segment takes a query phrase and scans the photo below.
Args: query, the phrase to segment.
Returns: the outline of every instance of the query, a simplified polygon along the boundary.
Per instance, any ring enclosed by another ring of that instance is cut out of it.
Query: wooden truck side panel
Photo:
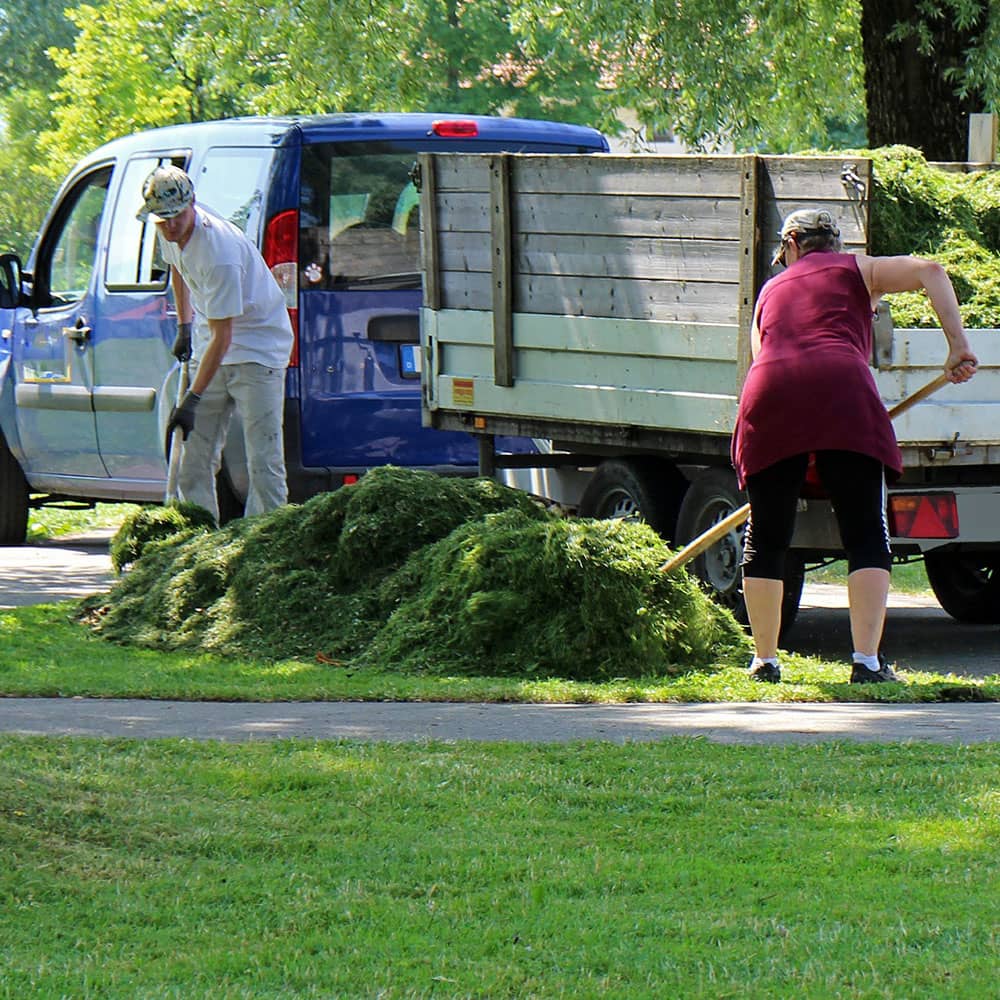
[[[803,202],[829,207],[841,219],[848,248],[865,248],[869,162],[778,157],[573,157],[505,154],[494,156],[435,156],[422,159],[425,272],[425,419],[434,427],[467,428],[471,414],[483,421],[516,417],[538,436],[559,437],[559,425],[573,424],[726,437],[732,428],[738,391],[750,357],[746,335],[757,290],[766,275],[783,213]]]

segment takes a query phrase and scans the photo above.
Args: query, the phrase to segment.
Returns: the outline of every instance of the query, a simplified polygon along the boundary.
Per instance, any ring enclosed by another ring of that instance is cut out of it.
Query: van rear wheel
[[[221,469],[216,478],[216,490],[219,513],[219,523],[220,527],[232,521],[243,517],[245,512],[245,505],[236,492],[225,469]]]
[[[4,437],[0,433],[0,545],[9,546],[22,545],[26,539],[29,507],[29,498],[28,485],[20,466],[10,450]]]

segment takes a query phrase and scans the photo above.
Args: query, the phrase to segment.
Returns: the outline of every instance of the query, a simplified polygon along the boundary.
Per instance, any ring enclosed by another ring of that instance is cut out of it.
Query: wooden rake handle
[[[670,559],[659,567],[661,572],[669,573],[698,556],[716,543],[729,532],[737,529],[749,518],[751,506],[747,503],[734,511],[724,519],[718,522],[679,551]],[[893,419],[949,383],[947,375],[943,373],[888,410],[889,418]]]
[[[168,467],[168,472],[165,492],[164,503],[168,504],[179,499],[178,483],[180,459],[183,442],[183,437],[180,428],[174,428],[169,442]],[[180,367],[177,398],[178,407],[190,386],[190,370],[188,361],[183,361]]]

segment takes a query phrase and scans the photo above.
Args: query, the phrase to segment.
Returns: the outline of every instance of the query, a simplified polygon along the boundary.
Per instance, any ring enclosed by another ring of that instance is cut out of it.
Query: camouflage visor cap
[[[145,180],[142,189],[143,205],[135,217],[141,221],[149,219],[154,222],[169,219],[178,215],[194,202],[194,191],[192,181],[185,171],[174,165],[164,165],[153,170]]]
[[[780,244],[771,263],[785,263],[785,253],[789,239],[792,235],[808,237],[819,236],[828,236],[835,239],[840,237],[840,230],[831,213],[823,209],[800,209],[791,213],[784,219],[780,231]]]

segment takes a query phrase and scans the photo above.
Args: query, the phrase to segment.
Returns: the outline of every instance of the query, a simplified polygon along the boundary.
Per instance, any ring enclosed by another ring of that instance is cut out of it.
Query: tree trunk
[[[868,140],[871,147],[902,143],[919,149],[931,161],[963,161],[967,159],[968,114],[985,110],[980,95],[972,94],[964,100],[955,95],[956,82],[945,80],[945,71],[950,67],[965,68],[965,51],[978,39],[981,23],[961,32],[954,27],[952,11],[946,5],[942,16],[928,23],[933,35],[933,50],[927,54],[919,53],[916,36],[891,41],[889,35],[898,23],[913,23],[916,17],[917,0],[862,0],[861,26],[867,111]]]

